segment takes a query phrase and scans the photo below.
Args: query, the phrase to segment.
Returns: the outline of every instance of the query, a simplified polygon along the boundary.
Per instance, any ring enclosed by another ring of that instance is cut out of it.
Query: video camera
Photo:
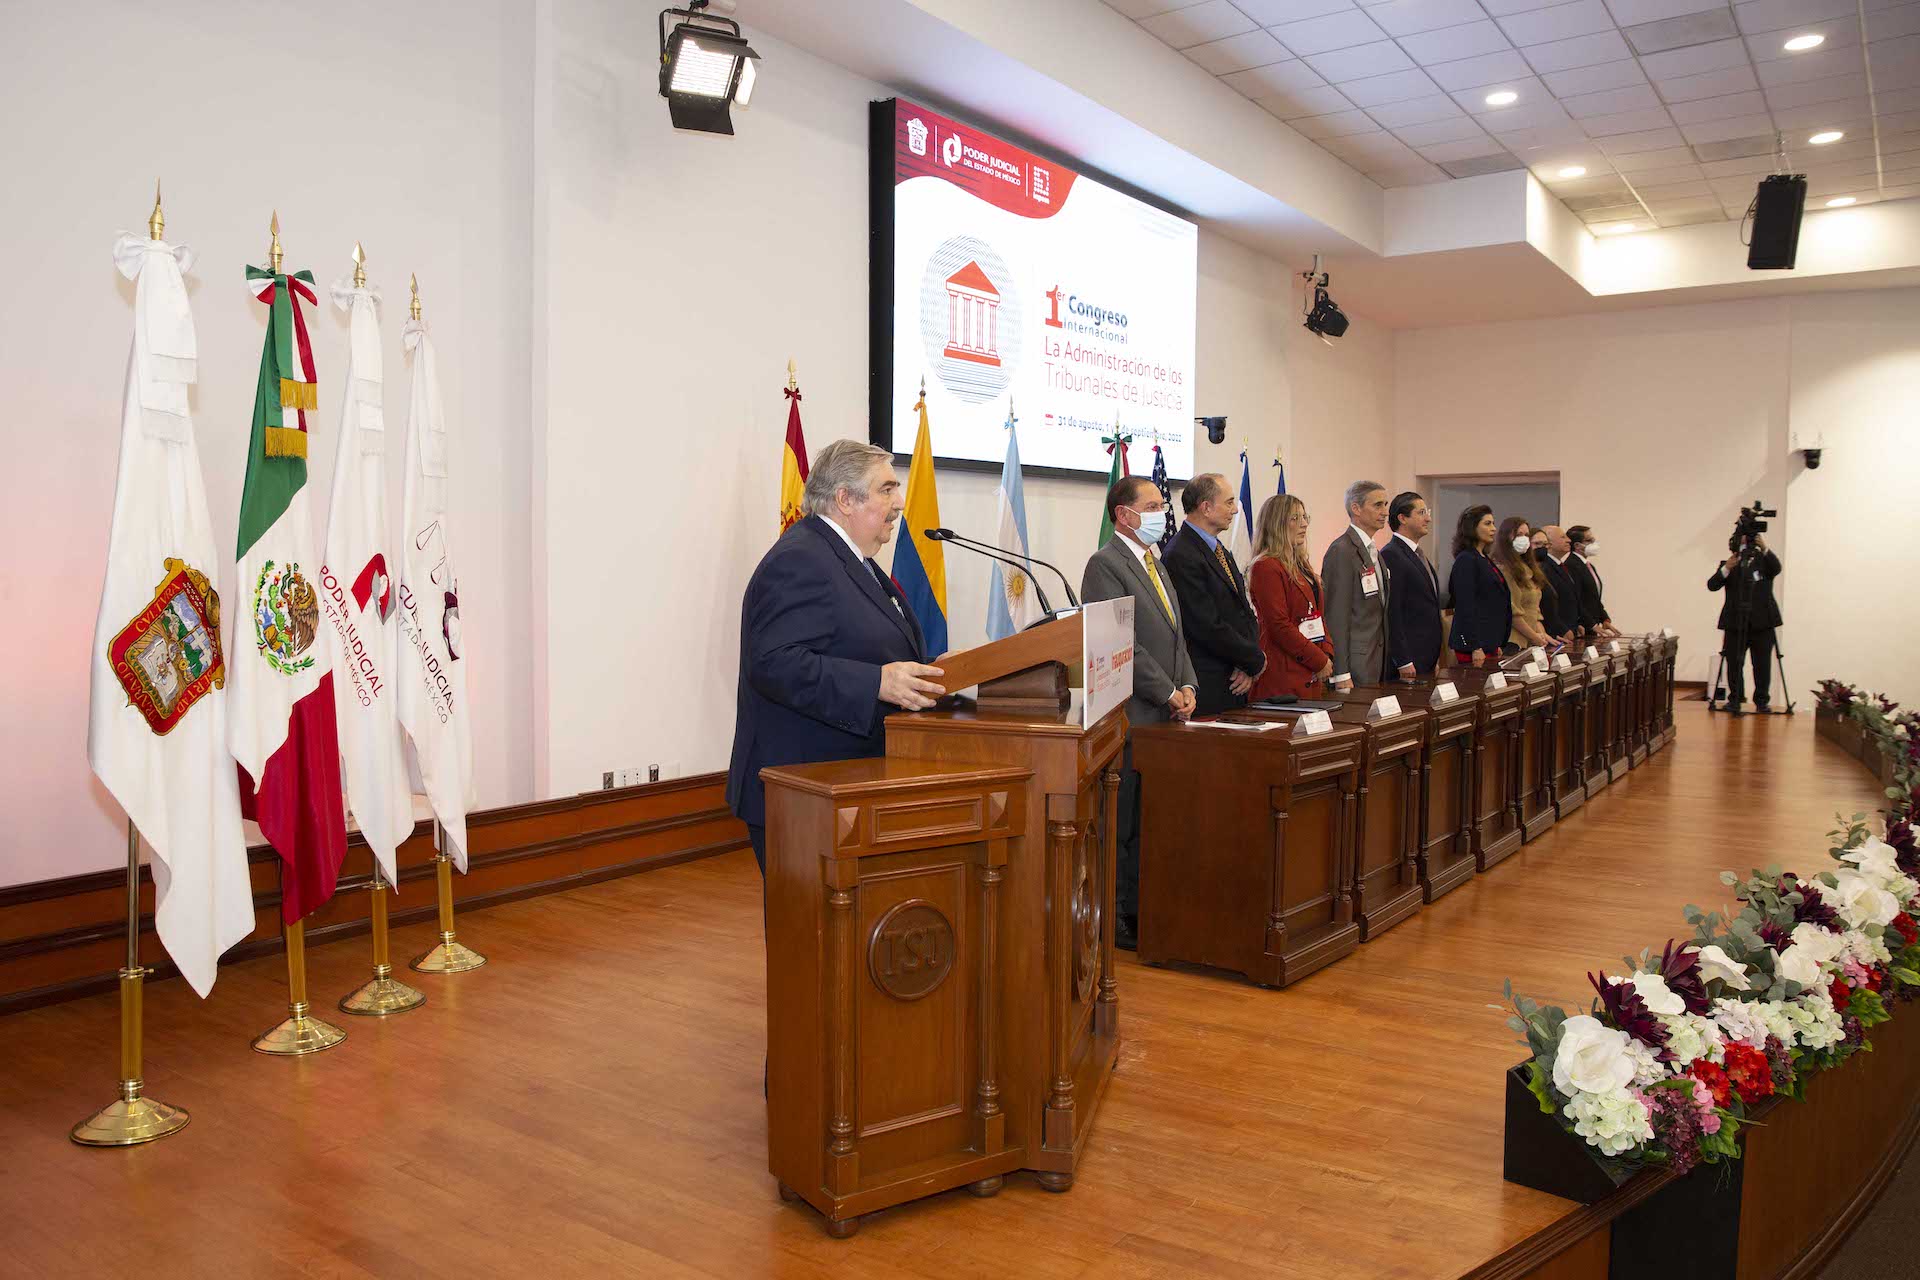
[[[1734,531],[1729,540],[1729,549],[1736,552],[1751,544],[1754,537],[1769,528],[1769,519],[1778,517],[1778,510],[1764,507],[1760,499],[1756,498],[1752,505],[1740,510]]]

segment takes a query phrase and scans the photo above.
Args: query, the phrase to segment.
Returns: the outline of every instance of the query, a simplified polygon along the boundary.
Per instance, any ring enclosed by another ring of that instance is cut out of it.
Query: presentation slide
[[[1104,476],[1112,463],[1102,437],[1128,435],[1131,470],[1147,474],[1158,443],[1170,478],[1188,478],[1193,464],[1197,226],[998,138],[901,98],[875,104],[874,438],[902,454],[912,451],[917,422],[911,410],[924,377],[935,458],[1000,466],[1010,405],[1017,418],[1023,467]]]

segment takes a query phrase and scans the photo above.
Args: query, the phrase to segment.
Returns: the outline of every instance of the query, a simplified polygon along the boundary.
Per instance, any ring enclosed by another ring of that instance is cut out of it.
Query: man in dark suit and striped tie
[[[1225,477],[1216,473],[1196,476],[1182,489],[1181,501],[1187,519],[1164,556],[1179,598],[1187,649],[1199,681],[1197,714],[1208,715],[1247,705],[1248,694],[1267,661],[1259,643],[1259,627],[1238,563],[1221,539],[1240,512],[1237,500]]]
[[[1387,609],[1387,673],[1409,679],[1433,675],[1445,640],[1441,615],[1444,603],[1436,572],[1418,543],[1431,532],[1433,517],[1422,495],[1408,490],[1394,497],[1389,505],[1388,522],[1393,535],[1378,553],[1387,568],[1391,583]]]

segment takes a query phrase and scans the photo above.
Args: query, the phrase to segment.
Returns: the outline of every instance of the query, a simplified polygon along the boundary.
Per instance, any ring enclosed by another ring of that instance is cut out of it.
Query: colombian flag
[[[909,472],[904,515],[905,535],[899,539],[893,563],[893,576],[922,630],[928,658],[945,653],[948,645],[946,581],[943,546],[925,538],[925,529],[940,527],[927,409],[923,393],[916,407],[920,418]]]

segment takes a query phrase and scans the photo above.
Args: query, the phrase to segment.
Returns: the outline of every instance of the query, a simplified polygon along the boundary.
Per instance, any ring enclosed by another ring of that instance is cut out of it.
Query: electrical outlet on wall
[[[662,773],[662,766],[656,763],[648,765],[648,782],[657,782],[661,779]]]
[[[615,772],[610,770],[603,772],[602,779],[602,790],[612,790],[615,785]]]

